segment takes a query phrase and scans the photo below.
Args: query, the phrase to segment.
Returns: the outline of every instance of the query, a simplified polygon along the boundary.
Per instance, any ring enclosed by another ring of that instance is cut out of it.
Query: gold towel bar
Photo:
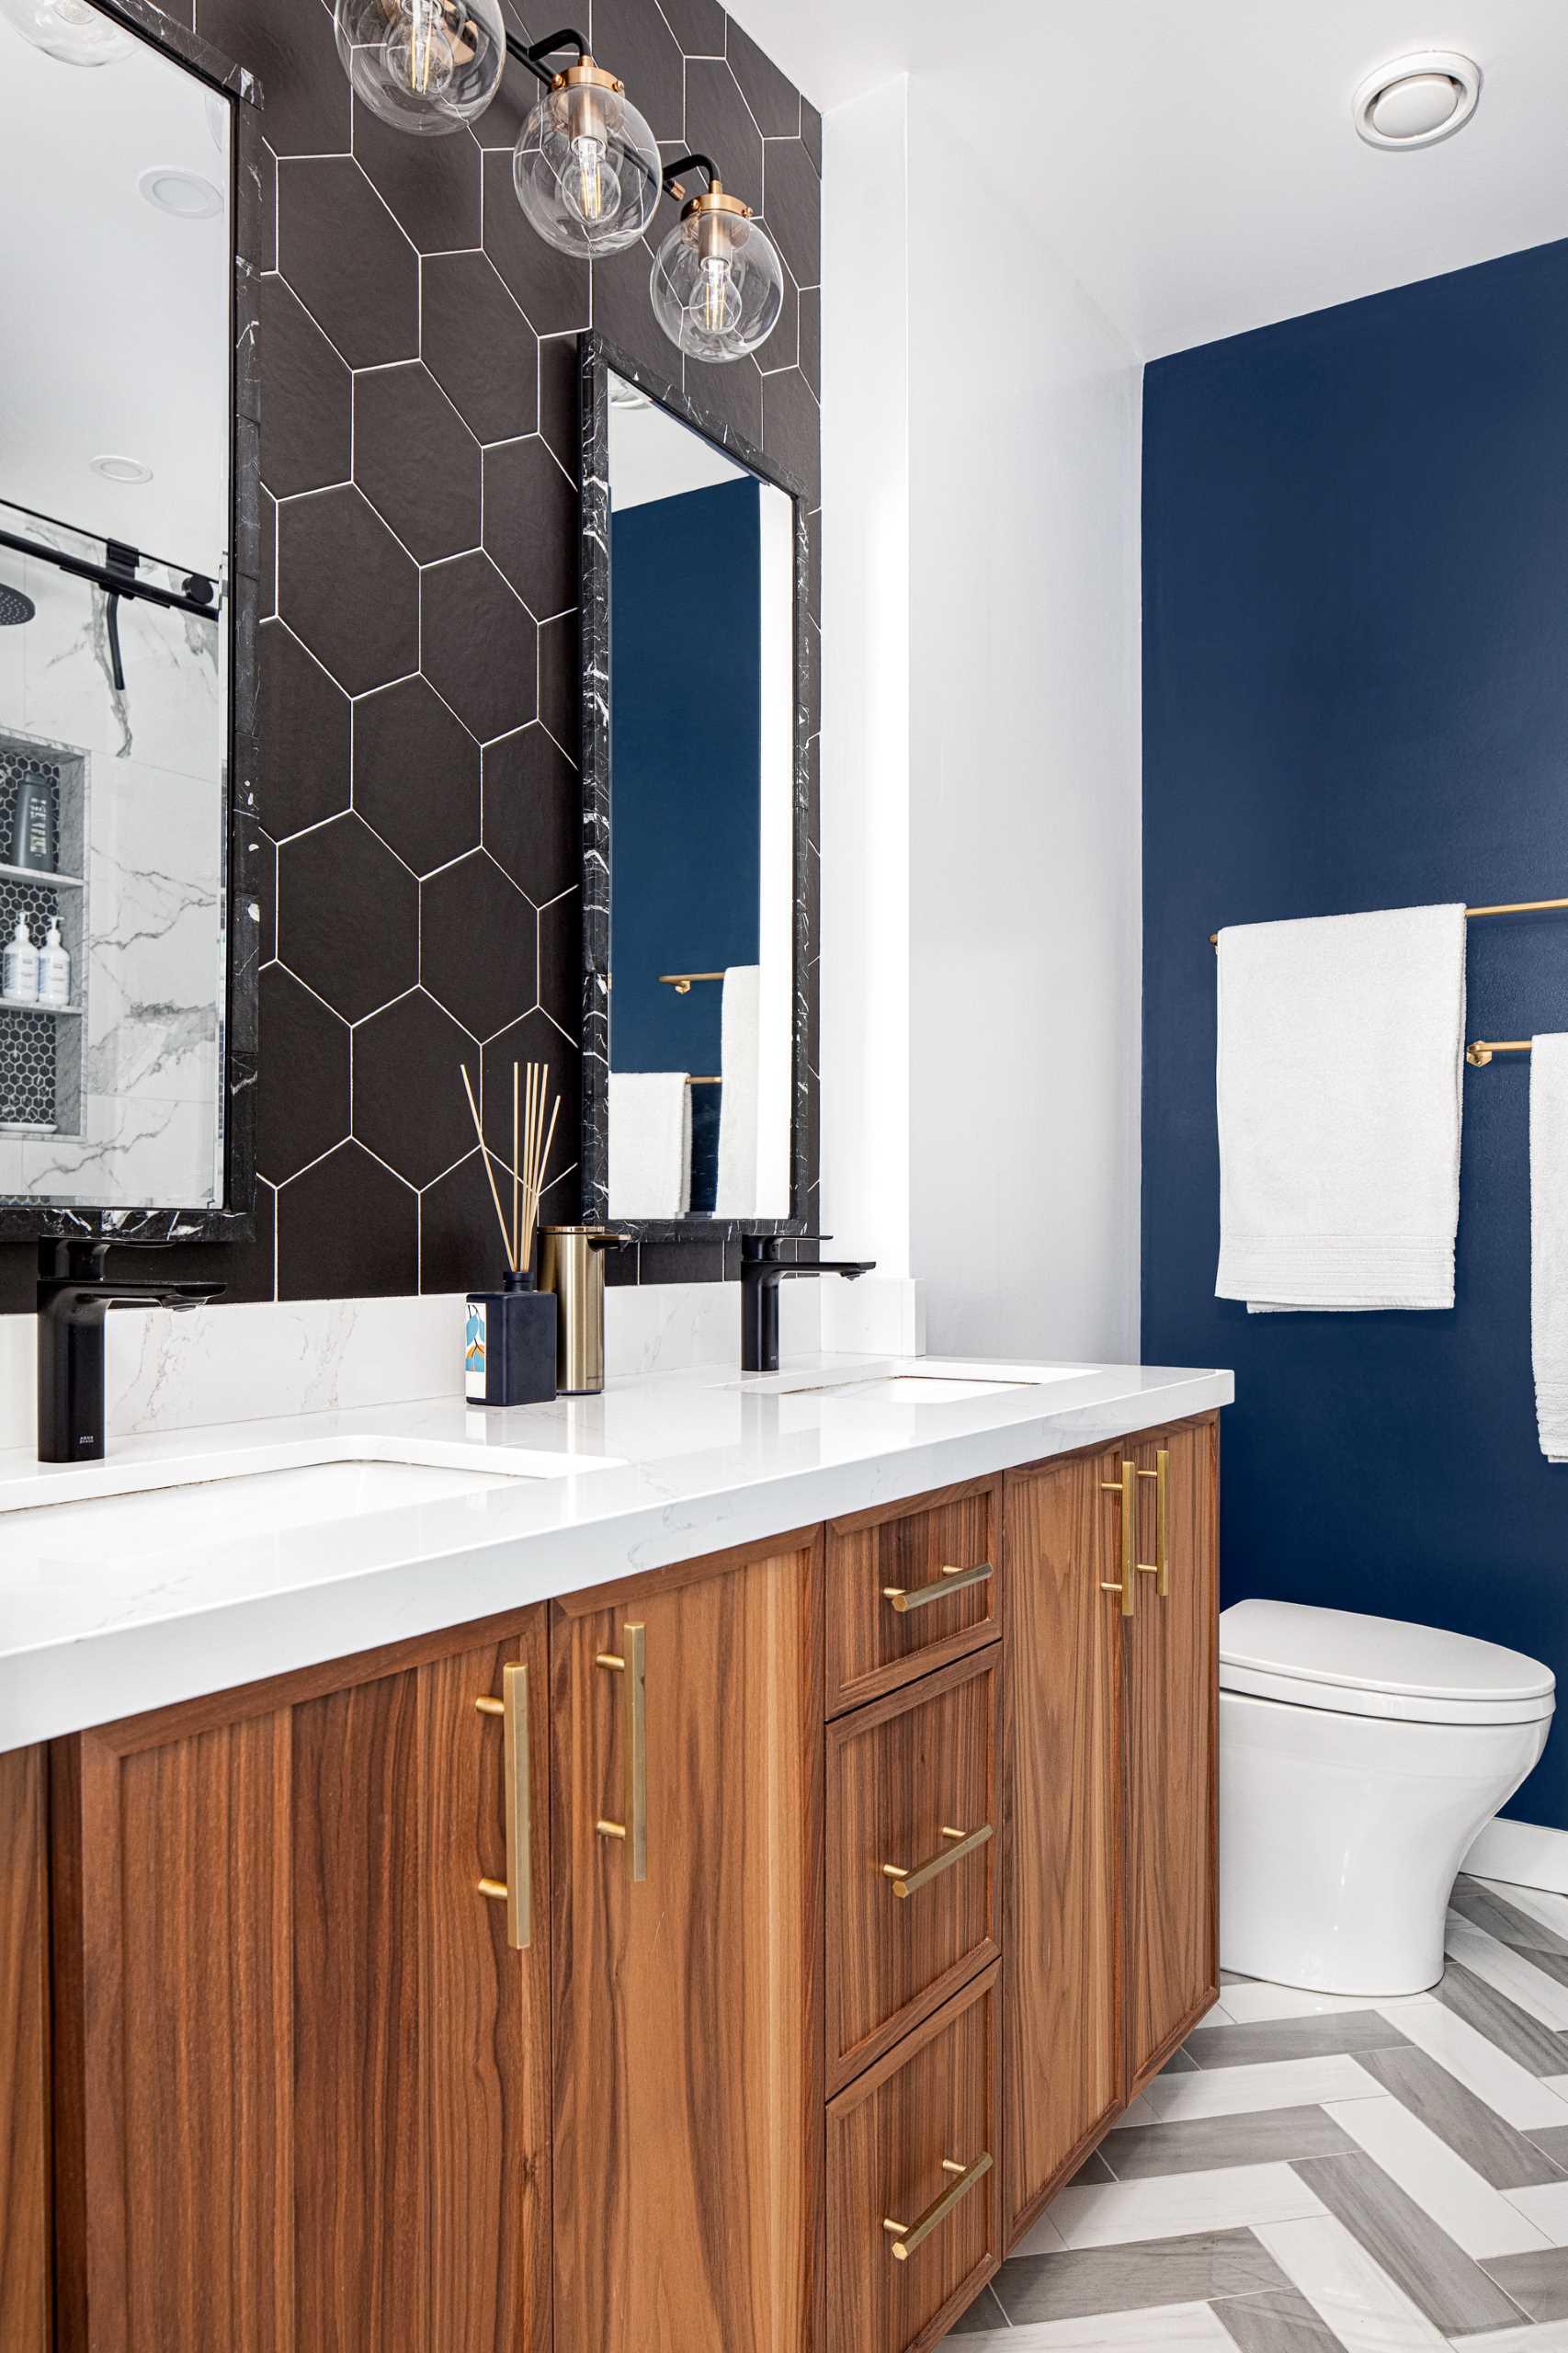
[[[686,1083],[690,1086],[716,1085],[722,1084],[722,1077],[716,1074],[711,1075],[689,1075]]]
[[[657,975],[659,983],[673,986],[678,995],[689,994],[692,983],[698,982],[722,982],[724,977],[723,972],[703,972],[669,973]]]
[[[1568,910],[1568,897],[1467,907],[1467,920],[1530,912]],[[1210,938],[1211,946],[1218,948],[1219,933],[1210,933]]]
[[[1530,1053],[1532,1040],[1476,1040],[1467,1047],[1466,1061],[1474,1068],[1488,1066],[1495,1054]]]

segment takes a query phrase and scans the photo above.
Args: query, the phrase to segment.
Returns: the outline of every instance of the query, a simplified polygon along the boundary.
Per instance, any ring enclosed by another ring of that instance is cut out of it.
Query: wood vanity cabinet
[[[1006,1824],[1005,2096],[1008,2234],[1021,2233],[1217,1995],[1217,1419],[1210,1418],[1009,1475],[1006,1484]]]
[[[929,2353],[1051,2195],[1213,1997],[1217,1422],[1210,1416],[78,1734],[0,1760],[0,2346],[15,2353]]]
[[[498,1636],[431,1658],[429,1642],[197,1701],[53,1744],[56,2341],[60,2353],[361,2353],[384,2346],[450,2353],[545,2353],[551,2343],[547,1835],[543,1810],[515,1805],[509,1867],[506,1779],[528,1767],[540,1791],[548,1789],[546,1621],[537,1608]],[[534,1943],[519,1951],[514,1906],[478,1893],[481,1879],[509,1884],[508,1868],[531,1879]],[[509,1720],[475,1708],[507,1694],[506,1668],[527,1669]]]

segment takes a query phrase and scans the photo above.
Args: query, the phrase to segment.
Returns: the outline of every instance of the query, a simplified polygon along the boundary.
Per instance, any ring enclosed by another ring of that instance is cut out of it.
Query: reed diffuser
[[[556,1298],[536,1289],[533,1262],[540,1211],[560,1107],[560,1097],[551,1099],[549,1065],[531,1062],[525,1068],[513,1063],[509,1214],[485,1135],[479,1103],[466,1064],[459,1066],[502,1239],[506,1266],[502,1289],[468,1294],[465,1347],[465,1393],[471,1401],[501,1407],[552,1400],[556,1396]]]

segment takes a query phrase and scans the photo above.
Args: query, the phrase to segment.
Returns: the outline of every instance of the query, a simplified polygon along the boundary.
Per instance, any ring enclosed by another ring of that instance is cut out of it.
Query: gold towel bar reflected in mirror
[[[1495,904],[1467,907],[1465,911],[1468,920],[1533,912],[1568,910],[1568,898],[1550,898],[1528,902],[1501,903]],[[1217,949],[1220,936],[1218,932],[1210,934],[1210,945]]]

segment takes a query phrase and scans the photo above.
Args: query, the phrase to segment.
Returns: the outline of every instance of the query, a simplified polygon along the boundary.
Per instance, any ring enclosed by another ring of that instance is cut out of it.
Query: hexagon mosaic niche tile
[[[179,0],[171,11],[260,78],[276,231],[262,308],[264,557],[260,676],[267,725],[262,856],[275,881],[261,993],[257,1240],[211,1269],[237,1299],[345,1297],[451,1290],[500,1276],[500,1245],[458,1076],[460,1060],[484,1086],[483,1121],[493,1150],[508,1151],[512,1059],[546,1058],[564,1100],[546,1220],[575,1216],[580,927],[577,915],[575,332],[593,324],[664,372],[676,364],[646,301],[644,255],[588,267],[551,253],[525,224],[511,193],[509,155],[529,86],[517,70],[475,131],[428,143],[390,132],[354,104],[336,60],[327,0]],[[813,486],[821,478],[817,347],[821,119],[714,0],[591,0],[579,17],[668,142],[709,147],[775,228],[789,267],[785,315],[760,360],[689,370],[689,392]],[[717,1279],[725,1271],[721,1247],[619,1253],[614,1279]],[[31,1307],[37,1256],[23,1245],[0,1252],[0,1306]],[[530,38],[562,20],[525,23],[506,0],[507,19]]]

